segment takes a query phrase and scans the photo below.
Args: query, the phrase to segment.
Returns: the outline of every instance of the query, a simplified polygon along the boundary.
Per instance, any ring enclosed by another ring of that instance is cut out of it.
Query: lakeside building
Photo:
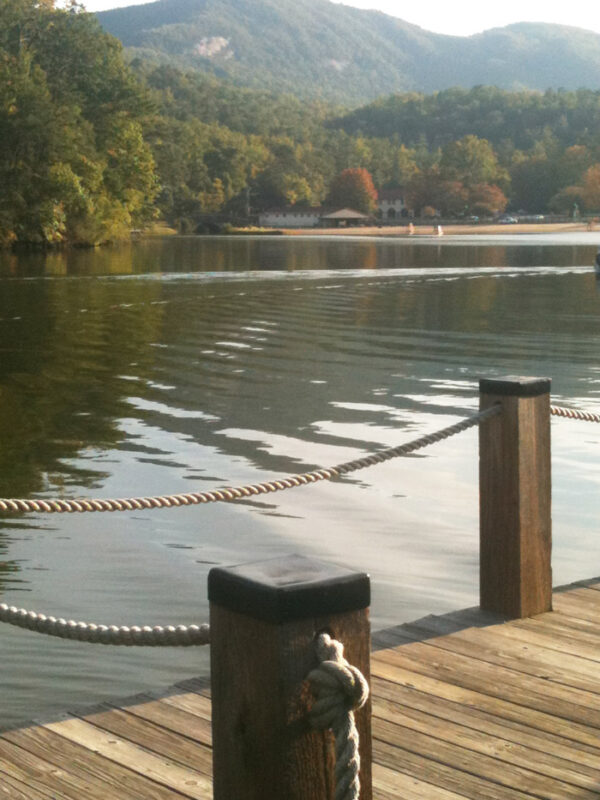
[[[292,206],[271,208],[259,213],[259,223],[260,227],[279,228],[296,228],[339,227],[366,224],[372,218],[350,208],[335,209],[324,207]],[[378,208],[375,216],[382,221],[389,221],[407,217],[408,213],[405,203],[405,189],[389,189],[379,191]]]
[[[261,227],[280,228],[311,228],[316,227],[319,223],[324,210],[320,207],[304,207],[288,206],[269,209],[259,213],[259,224]]]
[[[259,214],[259,223],[260,227],[283,228],[347,227],[354,226],[368,223],[373,218],[353,209],[348,208],[334,209],[319,207],[304,207],[288,206],[290,207],[272,208]]]
[[[405,200],[405,190],[401,188],[394,189],[383,189],[378,192],[378,217],[383,220],[393,220],[408,216],[408,211]]]

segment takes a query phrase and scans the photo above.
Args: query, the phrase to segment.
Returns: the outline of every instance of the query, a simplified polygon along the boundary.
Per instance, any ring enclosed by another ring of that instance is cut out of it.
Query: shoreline
[[[494,235],[544,233],[600,232],[600,225],[596,224],[591,227],[585,222],[552,223],[476,224],[471,225],[451,224],[441,224],[442,236],[469,235]],[[265,229],[265,233],[270,233],[278,231],[285,236],[368,236],[399,238],[417,238],[438,236],[438,223],[434,224],[414,224],[414,233],[410,234],[407,225],[382,227],[374,226],[342,228],[305,228]]]

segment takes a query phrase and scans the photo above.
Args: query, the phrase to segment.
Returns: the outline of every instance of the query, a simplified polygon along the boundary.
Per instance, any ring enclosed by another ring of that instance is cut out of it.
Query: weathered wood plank
[[[557,592],[557,597],[579,598],[599,610],[597,595],[595,595],[593,587],[585,585],[577,585],[564,592]]]
[[[576,749],[584,754],[599,755],[600,745],[596,728],[575,723],[486,694],[442,681],[436,678],[387,663],[381,663],[373,660],[374,691],[377,695],[393,699],[396,685],[401,685],[432,695],[434,702],[443,700],[457,704],[470,712],[501,722],[503,726],[514,726],[518,730],[532,730],[540,733],[549,746],[561,746],[574,751],[573,758],[577,759]]]
[[[594,647],[600,640],[600,626],[583,620],[578,620],[556,611],[549,615],[544,615],[527,619],[513,621],[513,627],[535,630],[542,630],[558,637],[564,637],[574,641]]]
[[[452,633],[427,639],[429,645],[456,652],[513,670],[589,692],[600,693],[600,677],[597,664],[587,659],[578,657],[565,652],[559,653],[537,646],[533,641],[525,643],[513,637],[500,635],[498,627],[493,629],[483,628],[470,628],[457,630]],[[436,626],[425,621],[423,628],[411,626],[406,627],[409,633],[415,632],[418,638],[421,630],[435,631]]]
[[[196,715],[209,722],[211,721],[212,711],[211,701],[208,697],[194,692],[187,692],[184,694],[170,694],[160,698],[160,702],[172,707],[180,709],[192,715]]]
[[[209,749],[211,742],[211,729],[210,720],[159,700],[147,695],[140,695],[133,699],[128,699],[125,704],[117,703],[107,703],[110,708],[122,710],[139,718],[153,723],[158,726],[164,728],[168,731],[191,740]]]
[[[600,637],[590,637],[590,641],[583,640],[583,635],[579,638],[569,635],[556,629],[545,628],[542,620],[532,625],[520,627],[516,625],[502,625],[487,629],[488,633],[517,642],[522,646],[532,647],[532,652],[538,652],[542,656],[561,660],[563,656],[580,660],[571,662],[579,670],[583,662],[587,662],[586,666],[591,666],[595,671],[596,676],[598,676],[598,662],[600,662]],[[593,645],[593,638],[597,639]],[[552,655],[547,655],[549,650]]]
[[[78,712],[74,715],[85,720],[85,722],[139,746],[152,753],[165,757],[170,761],[195,770],[207,776],[211,775],[211,754],[206,748],[198,747],[196,743],[136,716],[128,711],[102,704],[83,714]]]
[[[440,725],[434,718],[411,711],[402,716],[401,723],[378,719],[375,738],[449,766],[477,776],[499,786],[551,800],[598,800],[596,790],[568,784],[513,763],[509,769],[498,756],[506,746],[496,743],[485,750],[483,743],[477,745],[477,736],[467,736],[459,725],[452,729],[455,739],[451,740],[447,725]]]
[[[492,714],[481,710],[481,706],[475,707],[449,700],[439,694],[430,694],[412,685],[395,684],[375,678],[373,684],[375,703],[390,702],[400,706],[400,710],[384,704],[385,711],[390,711],[390,719],[402,719],[402,708],[412,708],[469,728],[475,731],[494,736],[527,748],[529,759],[539,757],[529,751],[535,750],[544,755],[551,751],[553,757],[564,760],[566,769],[574,769],[580,766],[587,775],[589,769],[596,777],[600,776],[600,741],[597,747],[586,747],[580,750],[573,741],[539,729],[516,723],[498,714]],[[594,729],[589,729],[589,735],[592,740],[596,733]],[[382,716],[379,704],[376,716]],[[553,718],[549,718],[549,727],[552,727]]]
[[[24,782],[19,780],[2,769],[2,765],[0,763],[0,797],[4,800],[63,800],[64,796],[56,793],[49,794],[51,790],[46,788],[41,791],[35,788],[30,781]]]
[[[482,627],[486,630],[526,642],[530,642],[544,648],[562,653],[567,653],[596,662],[600,661],[600,650],[598,646],[600,639],[600,626],[597,633],[574,631],[567,626],[557,624],[553,624],[556,613],[517,620],[512,620],[509,625],[501,621],[485,626],[479,625],[475,614],[472,618],[473,623],[469,625],[469,617],[465,614],[462,619],[463,625],[456,624],[455,631],[467,627]]]
[[[420,642],[414,642],[407,646],[378,653],[378,664],[384,661],[439,678],[445,681],[503,699],[556,716],[579,723],[600,727],[600,709],[597,705],[598,696],[578,689],[573,689],[482,661]]]
[[[205,800],[212,794],[212,783],[207,777],[199,772],[182,766],[164,757],[154,754],[135,744],[77,718],[66,718],[59,722],[47,723],[44,727],[101,755],[107,759],[147,777],[162,785],[173,789],[194,800]]]
[[[591,622],[595,624],[600,624],[600,608],[594,603],[589,601],[587,597],[575,593],[555,594],[556,609],[566,615]],[[593,592],[593,590],[581,590],[584,591],[589,591]]]
[[[43,727],[33,727],[4,732],[3,737],[33,754],[38,758],[54,765],[61,771],[70,773],[87,783],[101,787],[103,798],[108,794],[118,795],[120,800],[138,800],[141,796],[146,800],[173,800],[180,795],[112,762],[86,748],[72,742]]]
[[[380,764],[398,772],[449,790],[472,800],[531,800],[534,795],[480,778],[470,764],[466,771],[447,764],[442,760],[438,760],[435,743],[429,742],[425,753],[420,753],[418,747],[404,748],[393,745],[377,736],[373,740],[373,755],[375,764]],[[407,740],[413,737],[407,735]]]
[[[55,796],[60,800],[78,800],[81,796],[81,785],[68,774],[61,771],[54,765],[38,758],[14,744],[5,740],[0,739],[0,774],[5,773],[12,779],[27,786],[31,786],[32,792],[47,796],[54,800]]]
[[[431,714],[429,707],[424,711],[414,707],[415,703],[401,705],[393,701],[378,700],[374,702],[376,736],[380,736],[385,729],[387,741],[404,747],[403,737],[407,735],[411,737],[415,732],[455,747],[488,757],[494,761],[481,760],[477,774],[497,780],[498,770],[510,781],[511,786],[555,798],[590,798],[598,795],[591,794],[598,786],[599,771],[587,765],[576,765],[570,762],[505,738],[503,730],[499,729],[496,733],[474,729],[464,723],[464,718],[457,715],[457,721]],[[511,765],[508,777],[506,765]],[[461,753],[462,758],[468,757]]]
[[[376,800],[380,800],[384,795],[392,800],[434,800],[465,800],[465,795],[447,790],[402,773],[379,764],[373,764],[374,796]]]

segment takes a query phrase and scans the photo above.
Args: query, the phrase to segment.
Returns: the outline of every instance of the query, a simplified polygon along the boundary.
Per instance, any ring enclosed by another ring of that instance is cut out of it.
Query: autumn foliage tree
[[[497,185],[484,183],[485,184],[476,184],[469,188],[468,199],[469,210],[473,213],[483,216],[492,216],[500,213],[504,211],[508,203],[507,198],[503,192]]]
[[[364,168],[349,168],[344,170],[332,180],[326,202],[330,206],[351,208],[366,214],[371,214],[375,211],[378,196],[370,173]]]
[[[584,173],[582,184],[582,198],[587,211],[600,211],[600,164],[594,164]]]

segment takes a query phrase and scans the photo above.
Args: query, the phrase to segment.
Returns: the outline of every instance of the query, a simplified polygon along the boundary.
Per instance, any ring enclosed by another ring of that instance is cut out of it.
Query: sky
[[[488,29],[522,21],[548,22],[585,28],[600,33],[600,2],[596,0],[575,0],[559,3],[548,0],[500,0],[496,2],[481,0],[428,0],[424,3],[405,0],[343,0],[344,4],[364,8],[377,9],[432,31],[454,35],[468,35]],[[150,1],[144,0],[89,0],[83,0],[88,11],[98,11]]]

